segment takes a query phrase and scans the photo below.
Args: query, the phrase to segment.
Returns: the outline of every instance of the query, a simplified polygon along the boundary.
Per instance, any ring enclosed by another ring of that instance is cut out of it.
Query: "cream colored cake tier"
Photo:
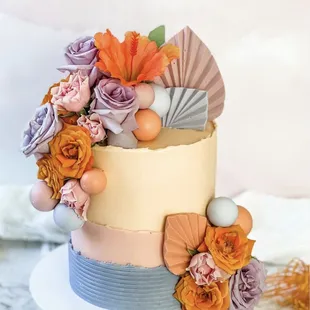
[[[150,231],[159,232],[163,231],[166,216],[170,214],[188,212],[192,212],[204,215],[208,202],[214,197],[216,164],[216,126],[212,123],[208,123],[205,131],[200,131],[162,128],[161,132],[155,140],[150,142],[140,142],[137,149],[124,149],[112,146],[102,147],[97,146],[93,149],[95,161],[94,166],[105,170],[108,182],[105,191],[100,194],[91,197],[91,203],[87,215],[89,221],[98,224],[118,229],[136,231]]]

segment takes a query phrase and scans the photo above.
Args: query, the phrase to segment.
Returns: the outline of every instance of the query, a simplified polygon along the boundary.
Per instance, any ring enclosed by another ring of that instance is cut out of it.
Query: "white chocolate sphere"
[[[171,99],[169,94],[165,88],[161,86],[155,84],[151,84],[152,87],[154,91],[155,97],[153,104],[148,109],[152,110],[158,114],[161,118],[167,114],[170,108],[171,103]]]

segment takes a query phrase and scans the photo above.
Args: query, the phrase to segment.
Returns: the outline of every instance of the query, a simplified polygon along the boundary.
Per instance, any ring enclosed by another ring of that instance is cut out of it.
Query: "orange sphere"
[[[103,170],[95,168],[85,172],[82,176],[80,180],[80,184],[83,190],[87,193],[91,195],[95,195],[98,194],[103,191],[106,187],[107,183],[107,179],[105,174]]]
[[[149,109],[144,109],[138,111],[135,116],[138,125],[138,129],[134,130],[133,132],[137,139],[141,141],[150,141],[156,138],[159,133],[161,129],[161,120],[158,114],[155,112]]]
[[[249,211],[245,208],[241,206],[238,206],[238,215],[237,219],[234,224],[235,225],[240,225],[240,226],[244,231],[247,236],[251,231],[253,226],[253,220],[251,215]]]

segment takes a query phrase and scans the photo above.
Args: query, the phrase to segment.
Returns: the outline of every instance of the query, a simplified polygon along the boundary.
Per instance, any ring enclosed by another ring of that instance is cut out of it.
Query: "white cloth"
[[[252,254],[261,260],[269,262],[275,262],[278,264],[287,264],[293,258],[297,257],[302,259],[309,264],[310,262],[310,199],[292,199],[271,196],[251,191],[247,191],[233,199],[236,203],[245,207],[249,210],[253,218],[253,228],[249,236],[255,240],[257,240]]]
[[[54,224],[53,217],[53,212],[40,212],[33,208],[29,199],[29,193],[32,186],[0,186],[0,238],[7,239],[16,239],[32,241],[46,241],[58,243],[63,243],[68,241],[68,235],[63,232]]]

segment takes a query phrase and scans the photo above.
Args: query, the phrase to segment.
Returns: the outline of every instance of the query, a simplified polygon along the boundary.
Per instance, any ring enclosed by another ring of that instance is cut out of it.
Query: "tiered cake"
[[[110,31],[79,39],[69,45],[65,54],[67,64],[59,69],[70,74],[49,89],[24,135],[22,149],[26,156],[34,154],[37,159],[39,182],[34,185],[30,197],[35,208],[42,211],[53,211],[56,224],[72,234],[69,246],[70,281],[73,291],[83,299],[99,307],[110,310],[146,310],[253,309],[263,289],[265,272],[262,264],[250,255],[255,241],[247,238],[253,221],[247,210],[225,197],[215,198],[216,148],[216,126],[213,120],[222,113],[225,94],[223,80],[214,59],[206,45],[187,27],[166,43],[164,26],[152,30],[148,37],[135,32],[126,33],[124,42],[120,43]]]

